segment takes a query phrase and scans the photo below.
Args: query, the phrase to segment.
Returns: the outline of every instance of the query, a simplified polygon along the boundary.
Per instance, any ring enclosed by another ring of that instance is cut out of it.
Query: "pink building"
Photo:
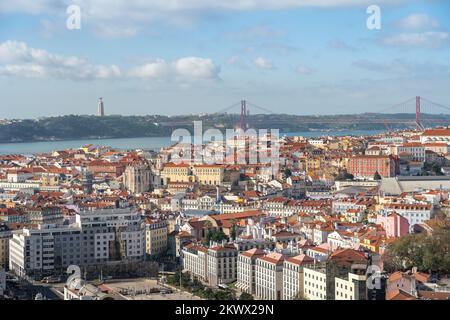
[[[407,219],[400,215],[395,212],[392,212],[386,215],[382,214],[377,214],[376,224],[380,225],[385,229],[387,237],[400,237],[409,233],[409,223]]]

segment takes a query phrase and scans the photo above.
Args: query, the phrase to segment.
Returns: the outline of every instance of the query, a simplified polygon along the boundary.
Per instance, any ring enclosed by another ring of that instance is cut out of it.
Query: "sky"
[[[71,114],[96,114],[98,97],[103,97],[106,114],[138,115],[151,114],[175,115],[180,114],[214,113],[245,99],[272,112],[303,115],[340,114],[379,111],[418,95],[445,105],[450,105],[450,0],[230,0],[226,1],[206,0],[0,0],[0,118],[33,118]],[[371,4],[380,7],[380,29],[368,29],[367,22],[372,13],[366,10]],[[80,28],[67,28],[68,21],[80,21]],[[73,18],[73,5],[80,10],[79,20]],[[250,107],[251,114],[263,111]]]

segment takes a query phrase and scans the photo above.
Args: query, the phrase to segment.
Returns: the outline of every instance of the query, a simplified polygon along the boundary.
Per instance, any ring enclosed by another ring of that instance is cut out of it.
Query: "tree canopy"
[[[398,239],[389,245],[383,256],[385,269],[390,272],[409,269],[416,266],[419,271],[444,273],[450,271],[450,230],[446,229],[437,229],[432,235],[420,234],[409,234]]]

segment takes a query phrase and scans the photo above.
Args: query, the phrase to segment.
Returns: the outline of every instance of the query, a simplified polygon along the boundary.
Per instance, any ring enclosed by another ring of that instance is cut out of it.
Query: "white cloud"
[[[28,47],[27,43],[9,40],[0,44],[0,75],[18,76],[27,77],[52,77],[77,80],[82,79],[107,79],[120,77],[120,69],[115,65],[108,66],[100,65],[92,65],[85,60],[74,56],[67,57],[50,53],[45,50],[32,48]]]
[[[21,0],[16,0],[12,1],[0,1],[0,12],[22,12],[32,14],[42,14],[55,13],[56,10],[61,9],[65,12],[65,8],[69,5],[67,1],[55,0],[41,0],[37,1]]]
[[[239,55],[234,55],[230,57],[229,57],[227,61],[227,64],[230,65],[235,65],[239,63],[241,59],[240,59]]]
[[[261,57],[259,57],[254,60],[254,64],[258,67],[262,69],[273,69],[274,67],[272,61],[265,59]]]
[[[434,29],[439,27],[439,22],[433,18],[426,14],[412,14],[397,22],[398,26],[405,29],[415,30],[419,30]]]
[[[246,28],[244,28],[238,31],[234,32],[230,32],[226,34],[227,39],[228,38],[242,40],[246,41],[258,39],[272,39],[281,37],[286,33],[282,31],[272,28],[267,25],[263,24],[259,24]]]
[[[298,74],[303,75],[310,75],[314,73],[315,71],[315,70],[307,66],[299,66],[295,68],[295,72]]]
[[[352,52],[357,50],[356,48],[352,46],[341,40],[335,39],[334,40],[330,40],[327,45],[329,48],[346,51],[350,51]]]
[[[225,1],[209,0],[153,0],[149,1],[137,0],[117,0],[113,1],[101,0],[41,0],[37,1],[25,0],[18,0],[8,1],[0,1],[0,13],[18,12],[32,14],[51,15],[66,18],[65,10],[68,5],[80,5],[83,28],[101,29],[96,34],[109,36],[118,34],[122,37],[132,36],[146,25],[157,22],[178,26],[190,26],[194,21],[211,12],[215,13],[257,10],[282,10],[309,7],[329,8],[358,6],[363,7],[372,4],[373,0],[229,0]],[[410,1],[412,0],[377,0],[377,5],[387,5]],[[251,30],[250,34],[262,36],[262,34],[273,31],[260,29],[261,30]],[[124,22],[125,33],[115,27],[118,21]],[[111,27],[105,30],[107,26]]]
[[[439,75],[448,76],[450,71],[450,64],[437,61],[413,61],[403,58],[399,58],[389,61],[373,61],[365,59],[354,61],[352,65],[359,68],[373,72],[403,76],[424,76]]]
[[[138,29],[135,27],[128,26],[124,26],[109,24],[99,24],[99,25],[95,27],[94,32],[98,35],[105,38],[126,38],[134,36],[138,33]]]
[[[200,79],[217,79],[220,69],[219,67],[215,66],[211,59],[207,59],[196,57],[186,57],[175,61],[174,66],[177,73],[180,77],[185,78],[185,77],[190,78],[190,77]]]
[[[170,67],[165,61],[161,59],[157,59],[156,61],[132,68],[129,73],[130,77],[145,78],[149,78],[160,79],[164,78],[168,76],[170,72]]]
[[[389,36],[382,39],[382,43],[389,46],[408,47],[414,47],[435,48],[435,49],[443,47],[449,43],[449,35],[447,32],[427,31],[428,32],[408,33],[402,33],[395,35]]]
[[[158,12],[188,11],[199,10],[237,10],[272,9],[283,9],[307,7],[323,7],[327,8],[361,6],[367,6],[373,3],[373,0],[229,0],[225,1],[207,0],[154,0],[150,1],[132,0],[101,1],[97,0],[42,0],[38,1],[21,0],[5,1],[0,4],[0,12],[5,12],[18,11],[30,13],[35,13],[46,12],[72,4],[83,6],[92,14],[101,15],[105,15],[109,12],[113,12],[117,13],[121,10],[123,14],[140,13]],[[409,0],[378,0],[376,4],[396,4],[411,1]]]
[[[64,56],[50,53],[45,50],[40,49],[30,48],[25,42],[21,42],[9,40],[0,44],[0,75],[40,78],[52,78],[82,80],[103,79],[110,79],[121,78],[122,75],[119,67],[115,65],[108,66],[91,64],[87,60],[74,56]],[[165,81],[175,81],[188,82],[198,80],[219,80],[220,67],[214,64],[212,60],[207,58],[193,57],[184,57],[169,63],[162,59],[158,59],[153,62],[131,68],[127,74],[131,77],[146,79],[153,79]]]
[[[145,79],[168,80],[193,81],[194,80],[215,80],[219,79],[220,67],[215,65],[211,59],[196,57],[184,57],[169,63],[162,59],[157,59],[156,61],[139,66],[131,69],[128,76]]]
[[[437,49],[445,46],[450,43],[449,34],[446,30],[439,30],[440,26],[439,22],[437,20],[426,14],[419,13],[415,13],[407,16],[396,23],[396,26],[404,30],[403,32],[396,34],[390,35],[380,39],[381,44],[389,46],[401,47],[430,48]]]

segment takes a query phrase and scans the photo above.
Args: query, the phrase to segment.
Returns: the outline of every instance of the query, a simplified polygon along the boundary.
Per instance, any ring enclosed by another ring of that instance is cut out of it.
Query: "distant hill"
[[[174,116],[170,117],[161,115],[129,116],[114,115],[101,117],[81,115],[71,115],[38,119],[0,121],[0,143],[61,140],[99,138],[121,138],[170,136],[173,130],[177,128],[185,128],[189,130],[193,128],[193,121],[202,121],[204,129],[213,128],[221,129],[234,128],[239,121],[239,115],[223,113],[222,114],[192,115]],[[281,114],[255,114],[249,116],[248,121],[251,127],[257,129],[278,129],[282,132],[311,131],[318,130],[378,130],[412,128],[415,118],[415,114],[384,114],[364,113],[366,114],[346,115],[304,116]],[[427,126],[441,125],[450,123],[450,115],[421,115]]]

